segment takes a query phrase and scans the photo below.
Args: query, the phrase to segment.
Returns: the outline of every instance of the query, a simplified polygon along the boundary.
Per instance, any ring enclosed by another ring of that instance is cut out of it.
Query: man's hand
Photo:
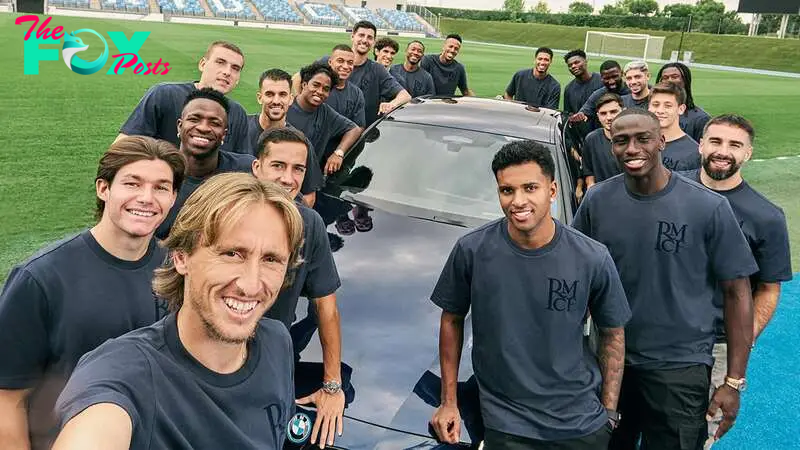
[[[343,158],[333,153],[328,159],[325,166],[325,175],[329,175],[339,170],[342,164]]]
[[[390,102],[384,102],[379,105],[379,114],[386,114],[392,111],[395,107],[395,105]]]
[[[715,441],[719,439],[732,428],[737,417],[740,405],[740,392],[725,384],[723,384],[714,391],[707,413],[707,421],[711,421],[720,409],[723,417],[714,437]]]
[[[580,112],[579,112],[572,115],[568,118],[568,122],[571,123],[585,122],[589,119],[588,118],[584,113]]]
[[[314,404],[317,410],[317,417],[313,427],[311,436],[310,443],[314,445],[319,435],[319,448],[324,449],[326,445],[333,445],[336,432],[340,437],[343,432],[343,414],[345,403],[345,397],[344,393],[341,389],[335,394],[330,394],[321,389],[306,397],[296,400],[296,403],[300,405]]]
[[[458,444],[460,437],[460,428],[461,422],[460,413],[457,406],[449,405],[441,405],[435,412],[431,422],[436,433],[441,441],[450,444]]]

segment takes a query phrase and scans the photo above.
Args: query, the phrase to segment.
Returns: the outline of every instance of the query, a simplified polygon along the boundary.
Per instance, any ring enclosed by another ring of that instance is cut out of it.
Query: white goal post
[[[651,60],[661,60],[663,47],[665,38],[661,36],[653,36],[645,34],[619,33],[614,32],[592,31],[587,31],[586,34],[584,51],[590,55],[606,57],[628,58],[641,59],[646,61]]]

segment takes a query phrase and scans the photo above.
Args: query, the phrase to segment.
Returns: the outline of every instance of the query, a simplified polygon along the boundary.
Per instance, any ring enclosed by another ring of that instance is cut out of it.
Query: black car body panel
[[[441,310],[428,299],[455,241],[472,229],[502,216],[489,164],[495,151],[504,143],[515,139],[533,139],[550,147],[557,164],[556,180],[563,188],[552,212],[560,221],[570,222],[575,206],[561,133],[562,128],[559,113],[549,110],[539,110],[514,102],[459,97],[442,99],[422,99],[392,112],[368,129],[355,149],[348,153],[341,170],[329,178],[314,207],[325,219],[343,286],[336,292],[342,331],[342,363],[353,369],[349,379],[354,395],[346,408],[344,435],[336,438],[335,447],[352,449],[443,448],[431,436],[427,425],[439,400],[438,332]],[[459,404],[464,422],[461,439],[465,446],[480,441],[483,432],[477,401],[477,388],[471,368],[471,324],[469,315],[465,324],[465,342],[459,374]],[[372,230],[339,237],[333,224],[336,217],[350,210],[353,204],[370,208],[373,226]],[[301,353],[302,361],[323,361],[317,337]],[[301,300],[297,310],[298,318],[306,317],[307,303]]]

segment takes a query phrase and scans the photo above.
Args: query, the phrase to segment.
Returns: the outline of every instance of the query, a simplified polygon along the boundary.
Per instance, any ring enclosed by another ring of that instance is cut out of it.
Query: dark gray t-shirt
[[[714,191],[726,197],[747,240],[748,244],[758,266],[758,272],[751,276],[751,286],[754,291],[759,283],[778,283],[793,280],[790,249],[786,218],[782,209],[771,202],[747,183],[743,181],[740,185],[733,189],[725,191]],[[723,318],[723,309],[724,305],[722,292],[718,289],[715,296],[715,304],[717,308],[715,327],[718,342],[726,342],[726,337]],[[680,174],[700,183],[700,169],[689,172]]]
[[[592,130],[601,127],[596,114],[596,104],[600,97],[610,91],[604,86],[597,90],[588,98],[579,111],[585,114],[589,118],[588,122]],[[622,85],[619,90],[613,93],[623,96],[630,93],[630,91],[622,81]]]
[[[306,163],[306,172],[303,183],[299,192],[304,195],[312,193],[323,187],[324,179],[311,142],[307,138],[308,149]],[[252,115],[248,115],[248,140],[251,144],[254,156],[258,155],[258,141],[260,136],[264,131],[259,122],[259,113]],[[297,129],[287,122],[286,128]]]
[[[365,101],[363,93],[357,86],[348,81],[343,89],[332,88],[329,96],[325,103],[329,105],[337,112],[350,120],[360,127],[364,128],[366,124],[365,115]]]
[[[287,121],[304,133],[311,142],[315,151],[317,160],[322,166],[326,162],[324,153],[331,139],[340,138],[343,134],[357,126],[355,123],[338,113],[329,105],[325,103],[322,104],[312,112],[305,111],[295,102],[290,106],[287,116]]]
[[[145,94],[127,120],[121,127],[120,132],[129,135],[142,135],[169,141],[179,148],[177,121],[180,117],[186,97],[195,89],[194,82],[162,82],[151,87]],[[252,153],[247,136],[247,121],[245,109],[237,102],[228,97],[229,106],[228,121],[228,129],[221,150],[239,153]]]
[[[650,96],[644,97],[640,99],[634,99],[632,94],[622,95],[623,104],[625,108],[637,108],[646,110],[648,109]]]
[[[359,66],[354,66],[353,70],[347,82],[359,87],[363,94],[365,103],[365,126],[369,126],[378,118],[379,106],[382,98],[387,99],[394,99],[404,88],[389,73],[384,67],[373,60],[368,59],[365,63]],[[327,63],[330,57],[326,56],[319,60],[320,62]]]
[[[680,138],[666,143],[666,147],[662,152],[662,158],[664,166],[673,171],[685,171],[697,169],[701,166],[701,159],[699,151],[699,144],[686,134]]]
[[[588,312],[600,327],[623,327],[630,317],[630,312],[619,277],[609,254],[602,245],[557,222],[555,237],[545,247],[535,250],[526,250],[514,243],[509,234],[507,219],[503,218],[478,228],[458,240],[445,265],[431,297],[432,301],[446,311],[463,316],[471,310],[473,338],[472,363],[479,385],[481,412],[487,428],[532,439],[557,440],[579,437],[595,432],[607,423],[607,415],[599,397],[602,379],[597,360],[587,347],[583,335],[583,324]]]
[[[425,95],[435,95],[435,90],[433,78],[427,71],[418,66],[416,71],[408,72],[405,68],[403,64],[395,64],[390,67],[389,72],[409,93],[414,98]]]
[[[685,113],[680,116],[680,128],[693,139],[698,142],[702,139],[703,131],[706,124],[710,119],[710,115],[701,108],[696,106],[694,109],[687,109]]]
[[[457,87],[463,95],[468,88],[466,71],[464,66],[456,60],[448,64],[441,63],[440,55],[425,55],[420,63],[420,67],[431,75],[434,82],[435,94],[441,96],[453,96]]]
[[[672,173],[666,187],[656,195],[644,196],[628,191],[625,184],[625,176],[614,177],[589,190],[575,215],[573,226],[585,234],[606,245],[617,266],[634,316],[626,328],[626,364],[646,369],[665,369],[685,367],[697,364],[713,365],[711,352],[714,341],[714,324],[715,310],[713,299],[718,282],[751,276],[758,269],[728,201],[723,197],[686,178]]]
[[[0,389],[33,389],[29,399],[28,421],[33,449],[49,449],[57,434],[56,422],[52,412],[57,398],[82,355],[94,349],[108,339],[120,336],[132,330],[153,324],[166,313],[166,304],[155,297],[151,289],[152,272],[165,261],[166,252],[152,240],[146,254],[137,261],[121,260],[107,252],[95,239],[88,230],[47,247],[11,271],[0,296],[0,376]]]
[[[593,176],[596,183],[600,182],[619,174],[622,173],[618,162],[612,152],[611,141],[605,136],[603,128],[591,132],[585,139],[582,154],[583,176]]]
[[[179,339],[175,313],[156,323],[107,342],[83,357],[57,402],[56,410],[61,426],[90,406],[102,403],[113,403],[124,409],[132,420],[131,450],[160,449],[188,450],[201,448],[216,449],[282,449],[288,423],[294,411],[293,358],[289,333],[283,325],[271,319],[261,319],[254,337],[248,344],[248,354],[243,366],[231,374],[216,373],[203,365],[190,354]]]
[[[330,243],[323,219],[316,211],[298,203],[297,206],[303,219],[303,228],[304,239],[301,251],[304,261],[295,271],[292,285],[280,293],[275,303],[267,312],[266,316],[283,322],[288,330],[295,320],[295,311],[299,297],[303,296],[310,299],[317,299],[334,293],[341,285],[340,280],[332,254]]]
[[[537,79],[533,74],[532,69],[523,69],[518,71],[513,75],[511,80],[506,89],[506,93],[510,95],[515,100],[525,102],[533,106],[554,109],[558,110],[561,93],[561,88],[559,82],[548,73],[544,79]]]
[[[566,113],[571,114],[577,113],[594,92],[604,87],[600,74],[592,72],[590,80],[585,81],[574,79],[568,83],[564,90],[564,102],[563,109]]]
[[[241,172],[252,173],[252,163],[256,158],[250,154],[243,154],[220,151],[217,169],[212,173],[202,179],[197,177],[185,176],[174,204],[163,223],[159,226],[155,234],[160,239],[165,239],[168,235],[171,228],[180,210],[190,195],[207,179],[213,176],[221,173],[236,172]]]

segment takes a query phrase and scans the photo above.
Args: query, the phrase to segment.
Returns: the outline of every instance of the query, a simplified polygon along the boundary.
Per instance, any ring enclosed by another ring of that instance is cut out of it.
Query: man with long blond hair
[[[153,284],[156,293],[168,301],[171,313],[157,323],[106,342],[82,359],[57,402],[56,409],[62,429],[53,449],[105,448],[109,449],[282,448],[288,422],[294,410],[293,357],[289,334],[282,322],[263,318],[287,280],[287,270],[297,266],[303,233],[302,219],[293,201],[280,186],[243,173],[224,173],[210,178],[188,198],[164,244],[171,254],[171,261],[156,272]]]
[[[166,312],[152,292],[151,283],[154,270],[164,262],[166,253],[152,236],[172,207],[184,173],[184,158],[172,144],[148,137],[134,136],[123,138],[112,144],[100,160],[95,181],[98,223],[91,228],[47,247],[12,270],[0,296],[0,408],[0,449],[49,449],[56,432],[56,425],[52,410],[58,396],[81,356],[109,339],[155,322]]]

